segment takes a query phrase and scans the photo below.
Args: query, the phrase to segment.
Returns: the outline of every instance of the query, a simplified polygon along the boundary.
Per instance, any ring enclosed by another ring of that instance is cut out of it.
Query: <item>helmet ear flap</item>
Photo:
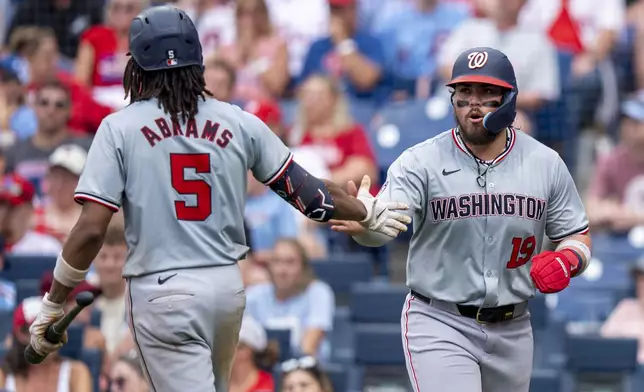
[[[500,107],[494,112],[486,114],[483,120],[483,127],[493,134],[498,134],[504,129],[512,125],[516,116],[516,108],[517,92],[513,90],[509,90],[504,96]]]

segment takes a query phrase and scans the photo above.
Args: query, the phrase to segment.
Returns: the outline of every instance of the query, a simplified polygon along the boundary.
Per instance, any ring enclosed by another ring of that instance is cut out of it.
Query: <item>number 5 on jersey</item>
[[[507,263],[506,267],[509,269],[517,268],[525,264],[532,256],[536,247],[536,240],[534,236],[531,236],[524,239],[521,237],[516,237],[512,238],[512,245],[513,247],[510,259]]]
[[[206,181],[198,179],[193,179],[189,180],[185,179],[185,169],[194,169],[196,173],[206,174],[211,172],[210,158],[210,154],[170,154],[171,182],[173,188],[181,195],[194,195],[196,198],[196,204],[189,207],[185,201],[174,200],[174,203],[177,219],[185,221],[204,221],[212,214],[212,188]]]

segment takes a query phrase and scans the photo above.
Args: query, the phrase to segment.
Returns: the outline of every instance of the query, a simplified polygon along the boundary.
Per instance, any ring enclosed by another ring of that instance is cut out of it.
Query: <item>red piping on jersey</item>
[[[293,159],[293,154],[289,152],[289,156],[280,169],[270,178],[264,184],[264,185],[269,186],[271,185],[281,177],[292,161]]]
[[[492,161],[493,165],[500,163],[510,152],[515,144],[516,138],[516,130],[512,127],[508,127],[510,131],[510,145],[498,156]],[[452,128],[452,137],[454,142],[459,149],[466,154],[471,156],[470,152],[469,152],[461,146],[457,137],[456,128]]]
[[[408,337],[409,327],[409,312],[411,305],[411,303],[414,297],[410,294],[406,304],[405,315],[405,327],[404,336],[406,353],[409,361],[409,365],[413,378],[415,392],[420,392],[420,389],[415,369],[412,360],[411,352],[410,350]]]
[[[580,232],[574,233],[569,235],[564,238],[557,240],[551,240],[551,242],[555,243],[559,243],[563,241],[571,236],[578,235],[585,235],[589,233],[590,229],[588,226],[587,228]]]
[[[80,194],[74,196],[74,200],[80,204],[83,204],[84,201],[90,201],[102,205],[107,208],[114,212],[118,212],[119,208],[114,205],[111,204],[97,198],[89,196],[89,195]]]

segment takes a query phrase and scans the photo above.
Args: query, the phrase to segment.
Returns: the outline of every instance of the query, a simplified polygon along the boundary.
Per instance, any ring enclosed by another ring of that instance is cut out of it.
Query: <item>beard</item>
[[[471,114],[470,112],[461,119],[455,113],[454,116],[455,121],[459,128],[461,136],[466,143],[470,145],[480,146],[492,143],[498,135],[496,135],[490,132],[483,126],[483,122],[475,123],[468,121]],[[483,114],[479,112],[480,116],[483,117]]]

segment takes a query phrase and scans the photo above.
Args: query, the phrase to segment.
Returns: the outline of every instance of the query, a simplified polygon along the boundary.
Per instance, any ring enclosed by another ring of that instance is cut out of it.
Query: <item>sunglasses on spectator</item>
[[[281,364],[281,371],[285,374],[292,372],[296,370],[310,370],[314,369],[317,370],[318,366],[318,361],[314,357],[310,356],[304,356],[306,357],[290,359],[286,361]]]
[[[38,105],[44,107],[48,107],[53,105],[55,108],[60,109],[66,108],[69,104],[65,101],[57,100],[52,100],[54,101],[47,99],[43,98],[38,100]]]

